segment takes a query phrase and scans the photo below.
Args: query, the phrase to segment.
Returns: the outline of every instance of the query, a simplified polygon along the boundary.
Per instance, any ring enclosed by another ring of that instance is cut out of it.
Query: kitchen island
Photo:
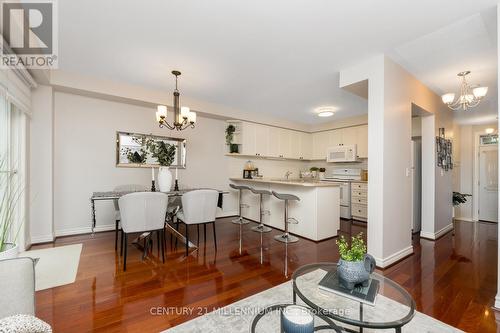
[[[231,181],[238,185],[244,185],[259,189],[264,189],[281,193],[292,194],[300,198],[300,201],[289,201],[289,217],[298,220],[298,224],[289,224],[290,233],[313,240],[318,241],[336,236],[340,225],[340,186],[333,183],[313,181],[306,181],[299,179],[286,180],[282,179],[254,179],[230,178]],[[284,230],[284,202],[272,196],[264,196],[263,208],[269,212],[263,216],[263,223],[271,227]],[[253,221],[259,221],[259,196],[247,191],[243,191],[241,202],[250,206],[242,209],[242,215],[246,218]]]

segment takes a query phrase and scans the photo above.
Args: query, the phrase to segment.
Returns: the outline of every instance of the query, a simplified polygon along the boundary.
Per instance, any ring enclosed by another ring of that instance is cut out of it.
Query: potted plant
[[[168,167],[174,162],[176,151],[176,146],[165,142],[160,140],[149,139],[146,143],[146,147],[150,152],[152,157],[156,159],[160,166],[158,174],[158,184],[160,192],[169,192],[171,188],[172,184],[172,175]]]
[[[317,178],[318,177],[318,173],[319,169],[318,167],[311,167],[310,170],[311,173],[313,178]]]
[[[337,269],[340,283],[347,289],[352,290],[356,285],[361,284],[366,287],[368,285],[370,274],[375,270],[375,261],[373,257],[366,253],[367,249],[362,237],[362,233],[357,234],[359,235],[351,237],[351,243],[349,244],[343,235],[336,242],[339,249],[340,257]]]
[[[0,242],[0,260],[14,258],[18,256],[18,246],[16,243],[16,239],[22,224],[15,226],[17,205],[22,195],[23,191],[20,186],[12,185],[12,181],[13,173],[0,173]],[[0,170],[5,170],[7,165],[6,159],[2,158],[0,160]],[[17,231],[13,229],[17,227]]]
[[[319,173],[319,177],[320,179],[324,179],[325,171],[326,173],[326,168],[322,167],[318,169]]]
[[[471,194],[463,194],[459,192],[453,192],[452,201],[454,206],[456,207],[463,203],[467,202],[467,197],[472,196]]]
[[[236,128],[234,125],[230,124],[229,124],[226,129],[226,143],[229,147],[229,152],[232,153],[237,153],[239,152],[238,145],[232,143],[234,138],[234,134],[236,130]]]

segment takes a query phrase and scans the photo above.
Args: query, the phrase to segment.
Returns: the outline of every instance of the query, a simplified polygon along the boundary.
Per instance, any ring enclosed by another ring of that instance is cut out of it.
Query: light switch
[[[407,167],[405,170],[406,177],[409,177],[410,175],[410,168]]]

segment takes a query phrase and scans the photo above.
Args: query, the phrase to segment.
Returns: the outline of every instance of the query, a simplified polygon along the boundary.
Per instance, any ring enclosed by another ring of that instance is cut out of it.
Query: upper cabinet
[[[313,134],[247,122],[232,121],[233,125],[237,122],[240,130],[238,137],[238,144],[240,144],[240,153],[243,155],[252,155],[264,157],[293,159],[302,160],[325,160],[328,148],[339,145],[347,145],[356,144],[359,158],[368,158],[368,126],[366,125],[345,128],[313,133]]]
[[[348,127],[345,128],[313,133],[312,135],[313,147],[312,159],[321,160],[326,158],[326,153],[328,148],[340,145],[357,145],[357,154],[359,158],[368,158],[368,125],[364,125],[360,126]]]

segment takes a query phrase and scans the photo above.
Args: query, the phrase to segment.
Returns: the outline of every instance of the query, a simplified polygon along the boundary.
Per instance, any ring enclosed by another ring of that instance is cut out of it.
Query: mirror
[[[173,161],[170,167],[173,168],[186,168],[186,139],[159,136],[148,134],[117,132],[116,147],[116,167],[135,167],[144,168],[159,167],[160,165],[156,158],[155,159],[147,145],[153,143],[164,142],[167,147],[174,147],[175,151],[173,155]]]

